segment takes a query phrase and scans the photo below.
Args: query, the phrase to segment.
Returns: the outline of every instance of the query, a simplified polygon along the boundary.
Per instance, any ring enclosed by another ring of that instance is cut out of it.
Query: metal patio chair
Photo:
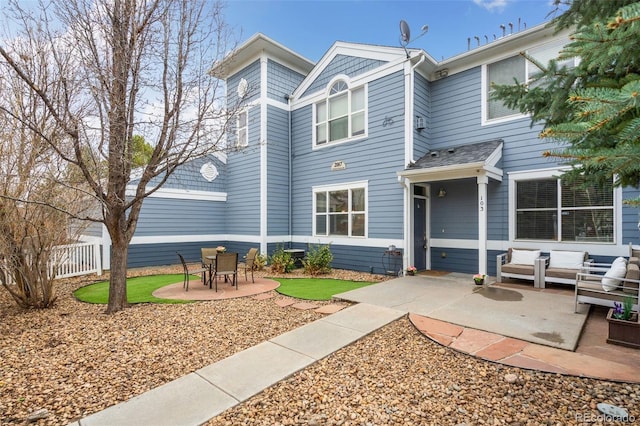
[[[189,280],[189,276],[192,274],[197,274],[201,273],[203,281],[206,279],[206,272],[210,269],[202,267],[189,267],[183,257],[180,253],[176,252],[180,260],[183,267],[184,278],[183,285],[183,289],[188,292]]]
[[[232,286],[235,285],[236,289],[238,289],[237,282],[237,269],[238,252],[234,253],[217,253],[215,261],[215,269],[213,272],[213,279],[215,283],[215,290],[217,293],[217,280],[219,276],[223,276],[227,279],[232,279]]]
[[[253,272],[257,266],[255,262],[258,252],[258,248],[251,248],[247,254],[244,258],[245,262],[244,263],[244,267],[245,281],[248,281],[247,276],[247,271],[251,272],[252,279],[252,283],[255,283],[254,278]]]

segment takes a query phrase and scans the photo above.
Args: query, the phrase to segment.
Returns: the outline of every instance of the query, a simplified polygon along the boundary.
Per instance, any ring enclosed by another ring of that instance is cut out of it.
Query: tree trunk
[[[128,308],[126,283],[127,275],[128,242],[122,238],[116,241],[112,241],[110,264],[110,275],[109,296],[107,313],[112,313]]]

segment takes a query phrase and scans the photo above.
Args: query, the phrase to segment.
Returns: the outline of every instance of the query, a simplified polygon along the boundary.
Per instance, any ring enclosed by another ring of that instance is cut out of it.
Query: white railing
[[[50,270],[55,272],[54,277],[59,278],[71,277],[95,273],[102,276],[102,264],[101,259],[100,244],[92,242],[86,243],[78,243],[61,246],[57,246],[53,248],[50,260]]]

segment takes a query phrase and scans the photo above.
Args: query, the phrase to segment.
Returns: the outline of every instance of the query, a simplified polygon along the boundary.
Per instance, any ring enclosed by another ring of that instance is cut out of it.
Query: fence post
[[[102,269],[102,259],[101,246],[98,242],[94,243],[94,254],[96,273],[99,276],[101,276],[103,272]]]

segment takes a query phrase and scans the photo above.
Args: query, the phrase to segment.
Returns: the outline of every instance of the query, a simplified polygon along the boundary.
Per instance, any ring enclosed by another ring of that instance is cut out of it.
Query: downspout
[[[425,54],[421,51],[419,54],[420,58],[410,69],[411,73],[409,83],[409,94],[410,98],[408,116],[407,122],[408,121],[406,128],[409,133],[409,142],[407,148],[405,160],[405,164],[407,164],[414,161],[413,156],[414,139],[413,135],[414,129],[415,93],[414,95],[415,85],[415,70],[426,58]]]
[[[288,93],[284,97],[288,104],[288,234],[290,239],[289,248],[292,248],[293,241],[292,234],[292,211],[293,213],[292,204],[292,124],[291,101],[291,97]]]
[[[419,54],[420,58],[415,64],[410,67],[410,72],[408,84],[409,90],[407,95],[410,99],[406,102],[408,113],[405,119],[405,130],[406,134],[405,139],[405,165],[414,161],[413,157],[414,147],[414,108],[415,98],[414,94],[415,82],[415,70],[426,58],[425,54],[421,51]],[[412,208],[412,195],[410,189],[410,185],[405,177],[400,181],[405,189],[404,194],[404,244],[404,267],[410,265],[413,257],[413,237],[411,233],[411,229],[413,213]]]
[[[411,198],[410,185],[408,179],[400,176],[398,176],[398,182],[402,185],[403,189],[404,218],[404,224],[403,228],[404,236],[403,240],[404,240],[406,246],[403,251],[403,271],[406,271],[406,267],[410,265],[410,259],[409,246],[411,245],[406,243],[410,234],[411,226]]]

